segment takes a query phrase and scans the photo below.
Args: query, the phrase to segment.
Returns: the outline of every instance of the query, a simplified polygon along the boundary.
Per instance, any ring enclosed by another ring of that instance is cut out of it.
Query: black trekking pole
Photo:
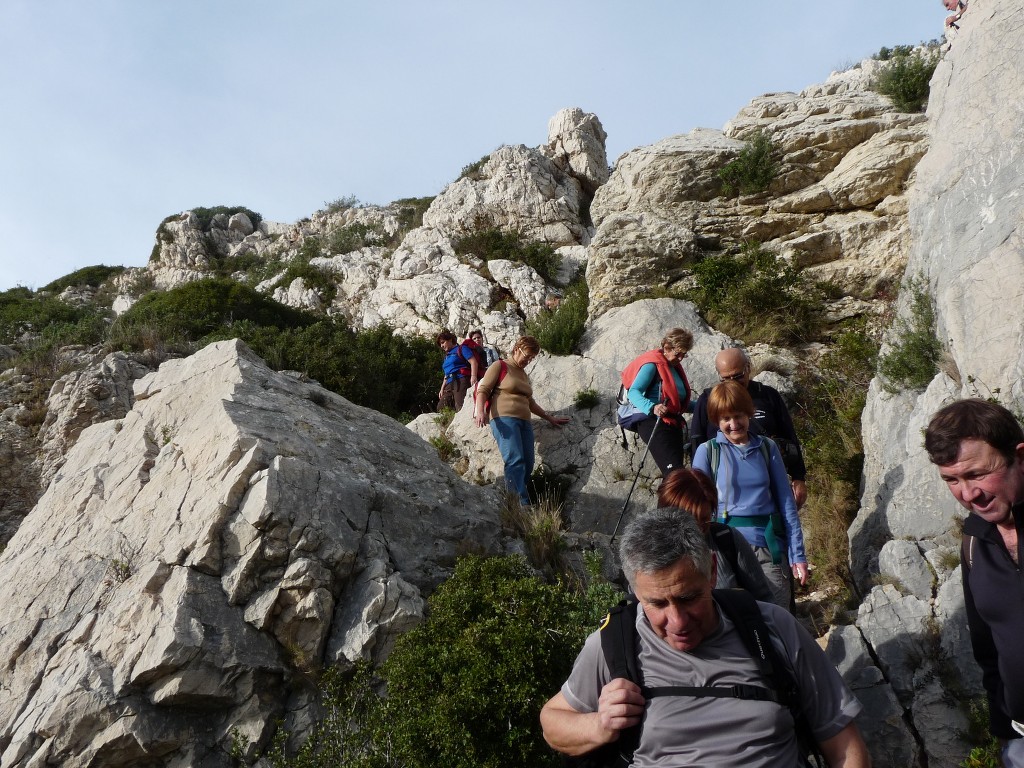
[[[619,515],[614,529],[609,542],[609,548],[613,544],[617,531],[634,489],[637,483],[650,447],[650,443],[661,421],[661,417],[658,415],[653,429],[646,443],[645,451],[642,455],[638,469]]]

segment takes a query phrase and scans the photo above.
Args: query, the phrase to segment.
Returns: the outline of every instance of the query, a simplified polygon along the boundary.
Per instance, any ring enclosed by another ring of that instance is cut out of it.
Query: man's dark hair
[[[1012,413],[1001,405],[980,399],[965,399],[948,404],[934,414],[925,432],[925,447],[933,464],[944,466],[954,463],[959,455],[961,441],[969,439],[977,439],[989,444],[995,449],[1011,464],[1015,459],[1017,446],[1024,442],[1024,431]]]
[[[453,343],[457,343],[457,337],[452,333],[450,331],[444,330],[437,335],[436,339],[436,343],[439,344],[443,341]]]

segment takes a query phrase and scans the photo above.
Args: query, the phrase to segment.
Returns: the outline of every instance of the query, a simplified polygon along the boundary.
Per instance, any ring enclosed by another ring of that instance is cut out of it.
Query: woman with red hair
[[[658,492],[658,506],[678,508],[691,514],[703,532],[715,557],[716,571],[716,588],[741,588],[747,590],[758,600],[770,603],[774,601],[771,588],[751,546],[738,530],[713,520],[718,508],[717,489],[709,477],[691,469],[677,469],[669,473],[662,482]]]

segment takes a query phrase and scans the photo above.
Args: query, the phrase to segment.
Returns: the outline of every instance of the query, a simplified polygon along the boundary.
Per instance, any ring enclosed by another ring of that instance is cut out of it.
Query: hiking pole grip
[[[648,439],[645,442],[645,450],[642,455],[639,466],[621,510],[609,541],[609,548],[613,544],[620,524],[625,511],[627,507],[633,491],[637,483],[648,453],[650,449],[650,443],[653,439],[655,433],[661,422],[661,416],[657,416],[655,424]]]

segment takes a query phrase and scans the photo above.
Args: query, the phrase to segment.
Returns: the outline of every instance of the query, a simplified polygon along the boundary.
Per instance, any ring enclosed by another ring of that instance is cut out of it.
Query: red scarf
[[[645,364],[652,363],[656,365],[661,382],[661,389],[662,401],[674,415],[662,417],[663,421],[672,424],[678,423],[678,418],[689,406],[691,391],[689,383],[680,361],[670,363],[666,358],[662,350],[658,349],[644,353],[632,361],[623,372],[621,377],[622,383],[627,389],[631,386],[640,368]],[[672,374],[673,368],[680,376],[684,385],[684,397],[680,397],[675,378]]]

